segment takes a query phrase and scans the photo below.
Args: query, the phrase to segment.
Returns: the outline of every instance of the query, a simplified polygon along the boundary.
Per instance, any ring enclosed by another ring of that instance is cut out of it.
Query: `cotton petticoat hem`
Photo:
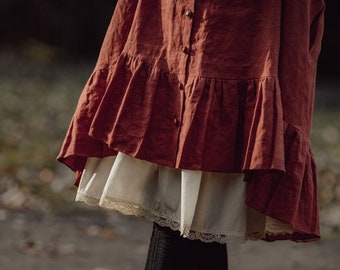
[[[181,235],[191,240],[198,240],[209,243],[214,242],[222,243],[222,244],[231,242],[236,243],[244,243],[248,240],[256,241],[259,240],[273,241],[278,240],[288,240],[292,238],[292,233],[286,232],[282,232],[282,223],[279,222],[272,219],[269,222],[270,231],[248,232],[246,235],[242,233],[228,232],[223,234],[219,234],[199,231],[194,228],[185,228],[184,233]],[[115,200],[111,198],[102,198],[100,199],[89,196],[78,191],[75,201],[83,202],[90,206],[99,206],[104,209],[112,211],[117,211],[124,215],[134,216],[144,218],[149,221],[154,222],[162,226],[168,227],[174,230],[180,231],[181,227],[180,222],[161,215],[161,214],[151,210],[146,209],[141,206],[128,202],[124,202],[120,200]]]
[[[207,242],[212,234],[217,241],[217,236],[224,238],[229,235],[242,235],[244,240],[246,208],[244,203],[245,183],[242,178],[243,174],[222,174],[183,170],[166,167],[131,157],[119,152],[118,155],[101,159],[95,158],[88,158],[78,189],[79,198],[92,205],[97,205],[119,211],[126,214],[138,216],[144,216],[163,225],[165,224],[169,227],[178,229],[183,236],[198,235],[197,239],[205,237]]]
[[[113,211],[117,211],[124,215],[127,215],[145,218],[145,219],[158,224],[162,226],[168,227],[174,230],[180,231],[181,227],[180,222],[161,215],[161,214],[151,210],[145,209],[138,205],[133,204],[129,202],[125,202],[106,198],[102,199],[93,198],[78,192],[76,197],[76,201],[81,201],[91,206],[99,206],[105,209]],[[226,242],[244,243],[246,240],[244,234],[232,232],[225,234],[213,234],[206,232],[200,232],[195,230],[195,228],[184,228],[184,233],[182,233],[182,236],[192,240],[198,240],[209,243],[211,242],[228,243]]]
[[[162,226],[166,226],[175,230],[179,230],[184,237],[209,242],[215,241],[220,243],[264,239],[269,241],[273,240],[290,239],[295,232],[290,225],[286,224],[246,207],[244,201],[246,184],[243,180],[242,174],[226,174],[194,171],[182,170],[160,166],[149,162],[130,157],[122,153],[118,153],[117,157],[109,157],[101,159],[95,158],[89,158],[85,167],[78,190],[76,200],[85,202],[90,205],[98,205],[104,208],[118,211],[123,214],[139,216],[155,222]]]

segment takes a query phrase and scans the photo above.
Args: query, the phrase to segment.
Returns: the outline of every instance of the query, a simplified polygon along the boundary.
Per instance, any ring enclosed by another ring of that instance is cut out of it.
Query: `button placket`
[[[181,63],[178,67],[178,91],[180,91],[180,97],[181,103],[177,113],[172,118],[173,125],[178,129],[177,133],[178,137],[177,144],[177,151],[175,164],[177,164],[179,156],[179,151],[183,142],[181,142],[181,134],[185,125],[184,112],[185,108],[186,96],[186,86],[188,75],[188,68],[189,60],[191,56],[191,40],[192,30],[194,19],[194,12],[195,0],[183,0],[177,2],[177,16],[180,16],[177,18],[177,26],[180,30],[179,34],[181,35],[177,36],[179,45],[177,53],[179,60],[178,62]]]
[[[185,90],[185,86],[187,82],[188,76],[188,66],[190,61],[189,60],[191,56],[191,39],[194,16],[195,0],[184,0],[182,3],[182,11],[181,16],[182,18],[180,19],[182,26],[183,31],[181,43],[183,44],[182,47],[183,60],[184,66],[181,67],[182,71],[182,73],[181,71],[182,77],[180,78],[179,89],[180,90]],[[183,101],[184,103],[184,99],[183,97]]]
[[[195,1],[193,0],[184,0],[181,5],[182,10],[181,15],[180,21],[181,23],[181,28],[183,29],[181,37],[182,51],[183,59],[182,63],[184,64],[181,68],[182,72],[179,73],[181,73],[179,87],[180,90],[184,90],[188,75],[188,68],[189,60],[191,56],[191,39],[192,31],[194,16],[194,11]]]
[[[194,3],[196,1],[186,1],[183,3],[183,7],[182,16],[184,17],[184,21],[183,19],[181,20],[183,23],[183,41],[182,39],[183,45],[182,50],[185,54],[189,54],[190,50],[191,30],[192,30],[194,11],[193,13]]]

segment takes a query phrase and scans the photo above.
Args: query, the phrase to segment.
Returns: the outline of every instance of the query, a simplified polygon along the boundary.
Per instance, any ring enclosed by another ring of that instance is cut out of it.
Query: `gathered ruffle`
[[[276,77],[266,77],[243,80],[195,77],[189,77],[184,90],[180,90],[178,79],[172,72],[162,70],[141,60],[123,54],[114,68],[96,69],[90,78],[81,96],[62,150],[58,158],[74,170],[83,170],[87,156],[102,157],[114,155],[119,151],[134,157],[147,160],[161,165],[186,169],[221,172],[241,172],[245,170],[276,170],[285,171],[282,110],[279,86]]]
[[[169,71],[158,68],[157,63],[151,64],[123,53],[114,66],[98,66],[88,81],[82,94],[58,159],[80,174],[83,170],[88,156],[101,158],[115,155],[119,152],[164,166],[193,170],[231,173],[246,172],[250,187],[247,197],[247,205],[266,215],[291,224],[294,229],[301,232],[294,240],[318,238],[317,208],[315,170],[308,143],[297,129],[284,122],[280,88],[278,78],[274,76],[244,79],[224,78],[209,78],[197,76],[188,77],[184,86],[176,75]]]
[[[320,237],[319,220],[318,201],[317,180],[315,162],[308,141],[305,139],[300,130],[285,122],[285,131],[284,135],[286,172],[260,171],[249,171],[246,176],[249,181],[246,203],[251,207],[264,214],[291,225],[296,232],[292,235],[280,236],[284,239],[290,239],[296,241],[305,241],[318,240]]]

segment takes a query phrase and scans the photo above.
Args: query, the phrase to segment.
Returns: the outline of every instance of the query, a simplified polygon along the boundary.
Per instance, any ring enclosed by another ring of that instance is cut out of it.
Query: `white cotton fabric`
[[[246,189],[246,184],[243,180],[243,174],[239,173],[233,174],[185,170],[166,167],[131,157],[119,152],[116,157],[96,158],[88,158],[78,189],[76,200],[85,202],[91,205],[98,205],[104,208],[118,211],[124,214],[144,217],[162,226],[166,226],[180,231],[183,236],[192,239],[198,239],[205,242],[210,242],[214,241],[224,243],[231,241],[242,242],[251,237],[258,239],[264,236],[264,234],[270,232],[274,233],[291,232],[291,228],[287,225],[248,209],[244,202]]]

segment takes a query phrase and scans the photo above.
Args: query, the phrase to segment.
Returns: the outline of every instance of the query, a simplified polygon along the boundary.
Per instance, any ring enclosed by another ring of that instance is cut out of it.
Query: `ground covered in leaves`
[[[51,61],[50,51],[43,48],[28,48],[20,52],[4,51],[0,52],[0,149],[0,269],[12,270],[35,269],[69,269],[92,270],[143,269],[151,226],[145,221],[112,213],[107,213],[74,203],[73,175],[68,169],[58,164],[55,160],[76,104],[79,94],[93,67],[95,59],[84,61],[61,62]],[[322,241],[306,245],[287,242],[273,243],[251,242],[244,245],[233,245],[229,248],[231,269],[315,269],[340,270],[340,262],[340,170],[340,95],[339,83],[321,78],[318,83],[312,134],[312,145],[318,169],[322,232],[324,237]]]

